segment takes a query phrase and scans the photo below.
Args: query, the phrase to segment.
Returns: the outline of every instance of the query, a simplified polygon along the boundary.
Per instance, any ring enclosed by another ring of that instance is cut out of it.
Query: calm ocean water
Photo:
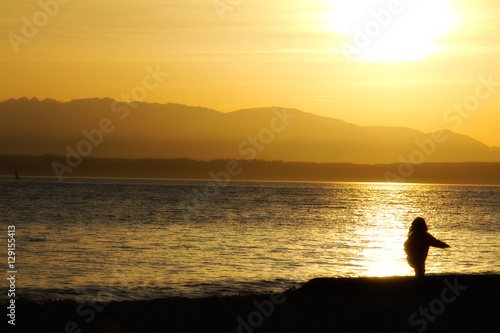
[[[500,187],[401,184],[233,182],[225,187],[208,186],[206,181],[187,181],[102,179],[68,179],[61,183],[54,179],[28,178],[20,179],[0,178],[0,209],[5,240],[8,225],[16,226],[16,259],[18,295],[38,300],[59,298],[115,300],[148,299],[173,296],[195,297],[260,292],[280,291],[318,276],[368,276],[413,275],[411,268],[407,265],[403,245],[411,222],[417,215],[426,218],[432,234],[451,245],[450,249],[431,249],[427,262],[427,272],[431,274],[454,273],[500,273]],[[6,272],[6,245],[1,267]]]

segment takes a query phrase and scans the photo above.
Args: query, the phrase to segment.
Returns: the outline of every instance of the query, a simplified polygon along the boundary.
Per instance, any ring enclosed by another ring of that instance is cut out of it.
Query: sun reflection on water
[[[56,285],[74,295],[109,288],[117,298],[136,297],[145,299],[183,294],[197,297],[212,293],[233,294],[245,290],[274,290],[292,282],[303,282],[315,277],[339,277],[413,275],[413,270],[408,266],[403,248],[411,221],[417,216],[425,217],[434,236],[448,242],[452,247],[448,250],[430,250],[427,262],[427,273],[498,272],[500,190],[488,188],[406,184],[238,183],[233,184],[189,223],[175,223],[175,204],[177,197],[191,193],[192,187],[183,185],[174,190],[168,187],[171,197],[165,198],[167,191],[152,191],[149,184],[129,191],[136,206],[120,205],[121,196],[107,186],[99,186],[89,181],[93,193],[102,193],[99,198],[85,204],[71,205],[74,200],[73,187],[53,189],[53,198],[45,198],[27,218],[29,227],[19,229],[19,243],[25,254],[20,264],[25,274],[19,285],[25,290],[50,290]],[[58,202],[62,208],[50,208],[40,211],[40,207],[52,207]],[[115,293],[116,289],[125,290],[124,294]],[[75,196],[85,203],[86,197]],[[85,182],[75,188],[86,188]]]
[[[407,275],[414,274],[407,264],[403,246],[406,238],[409,208],[406,203],[408,199],[404,190],[411,185],[407,184],[366,184],[363,193],[364,197],[360,204],[360,218],[351,237],[357,248],[352,264],[359,267],[358,276],[382,276]],[[368,206],[366,202],[372,202]],[[374,206],[373,202],[378,202]]]

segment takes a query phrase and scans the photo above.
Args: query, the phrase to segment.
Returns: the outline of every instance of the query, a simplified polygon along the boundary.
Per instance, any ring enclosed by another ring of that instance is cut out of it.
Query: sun
[[[340,49],[348,59],[362,61],[420,61],[431,55],[442,51],[442,46],[439,39],[454,27],[456,19],[448,0],[421,0],[417,1],[405,0],[336,0],[331,3],[332,11],[329,15],[328,29],[346,36],[345,40],[340,44]]]

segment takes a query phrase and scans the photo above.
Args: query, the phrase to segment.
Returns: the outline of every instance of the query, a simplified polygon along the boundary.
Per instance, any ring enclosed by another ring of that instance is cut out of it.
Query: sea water
[[[343,277],[413,275],[412,269],[408,266],[403,248],[410,224],[415,217],[422,216],[426,219],[431,234],[449,244],[449,249],[430,249],[427,261],[427,274],[464,273],[471,274],[500,273],[500,186],[482,186],[409,184],[262,182],[240,182],[220,183],[197,181],[102,179],[67,179],[63,182],[48,178],[0,179],[0,205],[3,239],[7,239],[7,226],[14,225],[16,232],[16,295],[36,300],[59,299],[140,300],[164,297],[197,297],[280,291],[315,277]],[[2,271],[7,272],[7,245],[4,241],[4,258],[1,262]]]

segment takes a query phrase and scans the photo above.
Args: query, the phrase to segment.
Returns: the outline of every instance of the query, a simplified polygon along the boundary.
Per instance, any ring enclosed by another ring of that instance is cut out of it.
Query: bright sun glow
[[[346,0],[337,0],[332,3],[332,12],[329,16],[329,29],[346,35],[346,43],[342,47],[342,52],[347,53],[351,59],[369,61],[418,61],[424,59],[426,56],[440,52],[439,38],[445,34],[453,27],[456,20],[449,4],[449,0],[421,0],[417,1],[405,0],[398,1],[390,0],[364,0],[360,1]]]

